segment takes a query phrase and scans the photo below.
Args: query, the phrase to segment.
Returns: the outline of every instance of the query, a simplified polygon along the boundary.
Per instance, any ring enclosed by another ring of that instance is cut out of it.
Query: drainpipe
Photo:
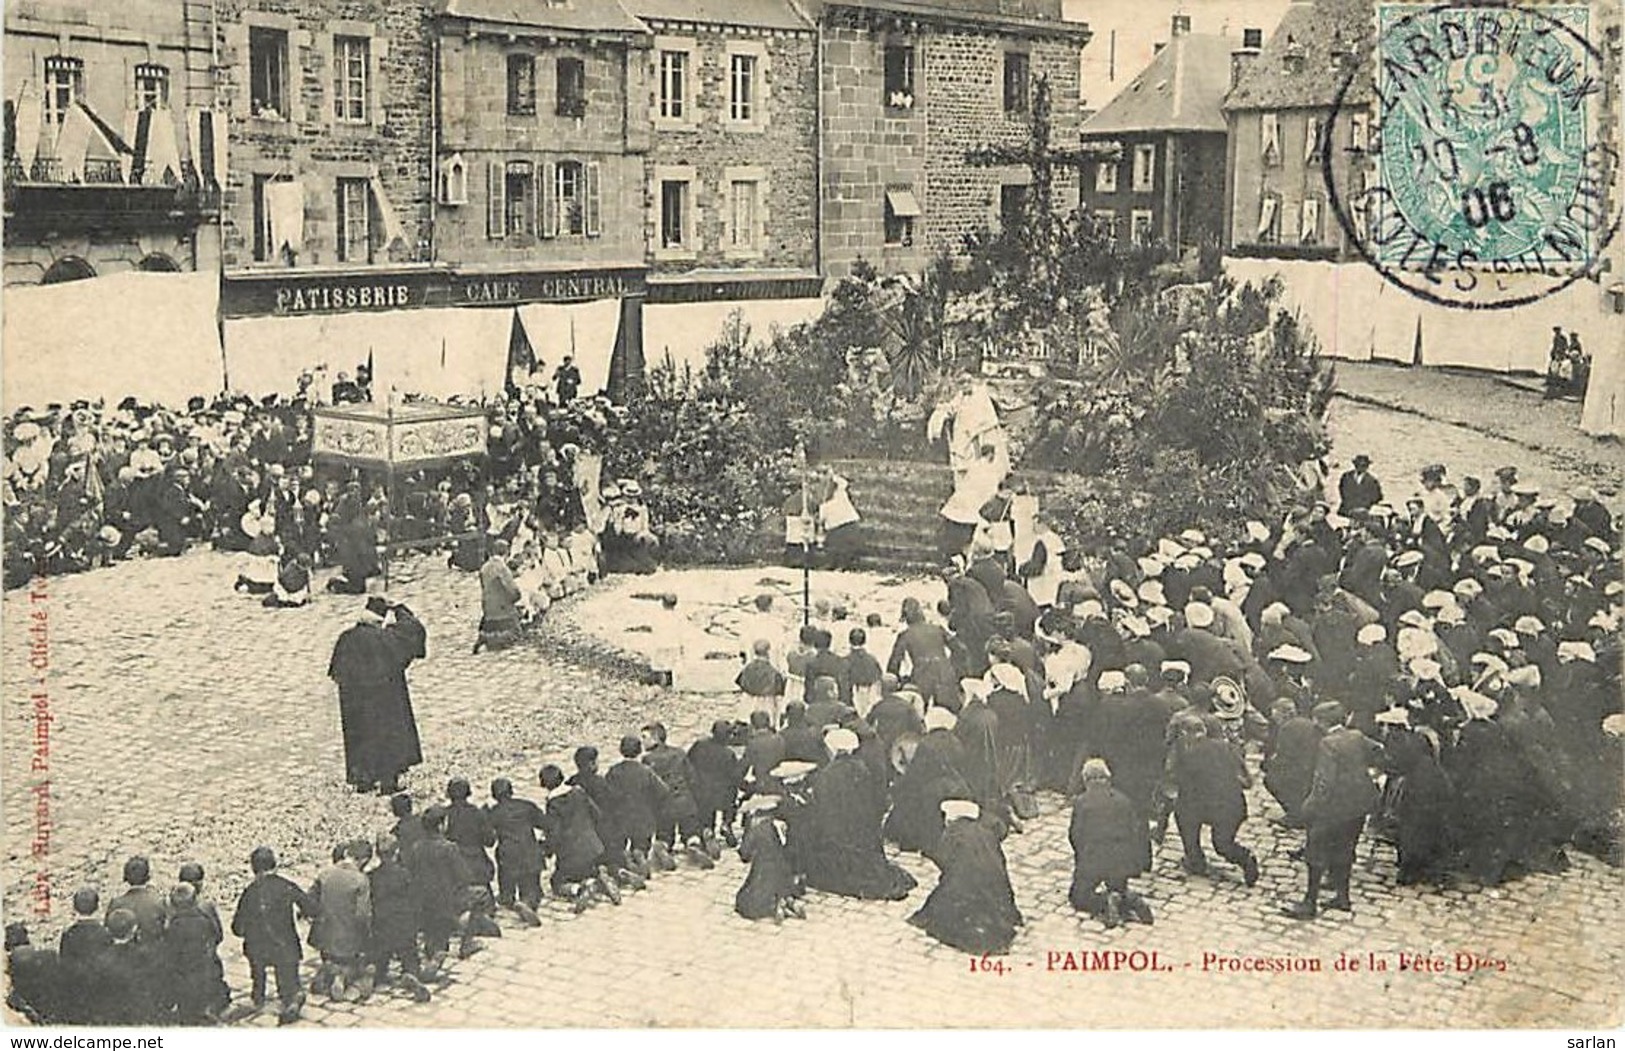
[[[822,278],[825,272],[822,250],[822,224],[824,181],[823,132],[823,79],[825,72],[825,39],[823,22],[821,18],[815,22],[815,105],[814,148],[815,180],[813,237],[814,241],[814,265],[816,273]]]
[[[438,172],[439,159],[438,154],[439,133],[442,116],[440,110],[441,46],[440,27],[437,23],[433,31],[432,55],[433,65],[430,80],[431,101],[430,156],[429,232],[428,237],[429,244],[428,263],[435,262],[437,250]]]

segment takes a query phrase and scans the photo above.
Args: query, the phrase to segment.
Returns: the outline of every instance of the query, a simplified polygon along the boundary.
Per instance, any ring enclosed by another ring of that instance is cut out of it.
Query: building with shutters
[[[1372,161],[1366,151],[1372,119],[1373,86],[1369,69],[1374,19],[1371,0],[1295,0],[1263,48],[1244,47],[1232,56],[1232,88],[1224,103],[1227,126],[1226,248],[1230,255],[1294,259],[1353,260],[1359,253],[1336,215],[1326,185],[1326,164],[1332,165],[1336,184],[1355,199],[1364,185]],[[1343,108],[1333,121],[1341,90]]]
[[[1083,124],[1081,134],[1086,143],[1118,146],[1117,157],[1100,159],[1085,167],[1080,185],[1080,207],[1120,237],[1143,244],[1158,243],[1184,250],[1223,243],[1226,125],[1221,105],[1230,85],[1232,40],[1223,36],[1192,33],[1190,16],[1174,15],[1170,38],[1147,67]]]
[[[627,0],[628,7],[655,35],[649,55],[649,118],[654,132],[647,173],[647,235],[651,303],[727,298],[817,295],[819,284],[817,249],[817,54],[815,26],[787,0]]]
[[[5,197],[4,285],[50,284],[129,271],[213,271],[220,261],[219,213],[226,141],[211,115],[216,96],[210,68],[214,29],[207,2],[132,0],[92,7],[60,0],[7,4],[4,17]]]
[[[327,0],[291,6],[266,0],[213,0],[219,27],[218,64],[220,87],[229,113],[233,163],[224,201],[224,264],[228,273],[262,270],[355,269],[422,262],[428,259],[432,90],[425,73],[427,0],[342,2]]]
[[[971,232],[999,224],[1002,214],[1018,206],[1032,175],[1027,166],[982,167],[967,160],[969,152],[987,146],[1021,146],[1028,141],[1033,79],[1042,74],[1049,84],[1053,117],[1052,144],[1063,148],[1078,142],[1080,55],[1091,35],[1086,24],[1063,20],[1060,0],[963,0],[955,4],[901,0],[826,0],[813,6],[822,27],[819,94],[822,170],[819,229],[821,261],[828,276],[847,275],[860,259],[886,272],[918,271],[942,250],[957,251]],[[1056,174],[1055,199],[1069,208],[1077,198],[1076,171],[1060,170]]]

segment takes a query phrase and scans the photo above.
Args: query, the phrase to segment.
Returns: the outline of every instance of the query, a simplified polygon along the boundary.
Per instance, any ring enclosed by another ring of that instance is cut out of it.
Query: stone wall
[[[921,24],[912,33],[900,34],[834,15],[827,27],[822,82],[825,173],[823,238],[825,270],[832,276],[846,275],[860,258],[887,272],[918,269],[940,251],[958,252],[967,234],[997,224],[1001,185],[1030,183],[1028,167],[989,168],[970,165],[966,152],[988,145],[1023,145],[1031,129],[1025,116],[1004,111],[1003,74],[1006,52],[1027,53],[1032,74],[1048,76],[1052,103],[1052,146],[1065,149],[1075,145],[1081,117],[1078,100],[1080,43],[1076,39]],[[889,108],[884,97],[884,55],[887,44],[908,44],[914,47],[916,92],[911,108]],[[924,214],[915,221],[913,244],[885,244],[884,231],[887,189],[912,190]],[[1058,170],[1055,185],[1056,207],[1071,208],[1078,195],[1076,172]]]
[[[761,268],[814,270],[817,265],[816,239],[817,109],[816,37],[810,32],[723,30],[707,25],[678,27],[648,20],[657,37],[656,49],[649,53],[648,100],[654,132],[645,228],[653,271],[675,274],[695,268]],[[658,250],[659,201],[654,198],[657,170],[683,166],[694,169],[699,209],[696,251],[688,258],[670,258]],[[729,169],[759,171],[766,180],[764,234],[759,252],[735,252],[727,248]],[[658,82],[653,67],[662,40],[682,39],[692,43],[689,76],[695,117],[683,126],[653,117]],[[729,48],[745,47],[759,52],[760,86],[766,102],[765,116],[746,125],[729,120]]]
[[[219,0],[221,91],[231,116],[230,180],[223,203],[223,249],[226,267],[277,266],[279,262],[255,262],[253,177],[291,175],[305,184],[304,250],[294,262],[298,266],[338,264],[336,179],[378,177],[404,232],[403,243],[375,253],[375,264],[427,259],[431,215],[432,54],[427,20],[432,4],[420,0]],[[249,40],[254,25],[287,32],[290,103],[287,114],[255,115],[251,110]],[[334,120],[333,39],[336,33],[370,38],[368,119],[352,125]]]
[[[644,173],[649,114],[638,99],[648,52],[641,47],[541,36],[530,38],[482,35],[470,39],[457,32],[441,37],[442,135],[438,148],[441,163],[459,154],[467,166],[468,190],[466,204],[438,206],[436,220],[436,260],[455,264],[622,263],[640,260],[644,253]],[[599,166],[601,227],[596,235],[541,236],[531,231],[495,239],[487,235],[491,164],[527,160],[540,172],[546,165],[572,161]],[[516,53],[535,56],[535,114],[508,113],[507,56]],[[581,116],[558,113],[557,69],[560,58],[576,58],[583,63],[586,103]]]

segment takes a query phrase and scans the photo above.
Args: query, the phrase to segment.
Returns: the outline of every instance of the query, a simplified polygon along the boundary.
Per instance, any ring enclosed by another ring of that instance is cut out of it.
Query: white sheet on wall
[[[547,303],[527,304],[519,308],[520,319],[545,383],[551,388],[553,374],[566,355],[572,355],[582,378],[579,395],[594,395],[607,387],[616,338],[619,330],[621,303],[620,299],[604,299],[581,303],[567,304]]]
[[[737,311],[748,326],[752,341],[769,339],[775,327],[787,327],[819,317],[825,302],[820,298],[806,299],[753,300],[649,305],[644,311],[644,352],[646,367],[655,368],[669,355],[677,367],[688,365],[697,371],[704,368],[706,350],[722,336],[730,317]]]
[[[225,323],[226,361],[232,390],[257,396],[295,391],[300,373],[325,365],[329,383],[341,372],[352,374],[371,357],[375,396],[394,388],[400,392],[442,399],[455,395],[478,398],[502,391],[512,309],[443,308],[282,318],[232,319]]]
[[[213,273],[160,273],[134,271],[46,286],[15,286],[4,289],[4,398],[7,409],[100,398],[112,405],[129,396],[167,406],[183,407],[192,395],[213,396],[222,389],[222,362],[218,318],[219,277]]]
[[[1579,281],[1554,294],[1514,308],[1499,310],[1470,310],[1431,304],[1391,284],[1365,262],[1340,263],[1227,258],[1224,269],[1234,279],[1259,283],[1273,275],[1283,280],[1283,306],[1299,312],[1318,338],[1326,356],[1349,360],[1376,359],[1411,363],[1420,321],[1424,365],[1459,366],[1502,372],[1545,372],[1553,325],[1580,331],[1582,339],[1593,351],[1625,341],[1625,316],[1603,312],[1603,294],[1589,281]]]

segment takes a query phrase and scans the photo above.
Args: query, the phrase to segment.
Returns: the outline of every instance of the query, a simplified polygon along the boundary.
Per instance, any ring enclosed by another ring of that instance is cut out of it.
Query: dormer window
[[[1287,38],[1287,42],[1283,57],[1284,66],[1289,73],[1296,73],[1302,70],[1304,63],[1304,51],[1302,45],[1297,42],[1290,33]]]

